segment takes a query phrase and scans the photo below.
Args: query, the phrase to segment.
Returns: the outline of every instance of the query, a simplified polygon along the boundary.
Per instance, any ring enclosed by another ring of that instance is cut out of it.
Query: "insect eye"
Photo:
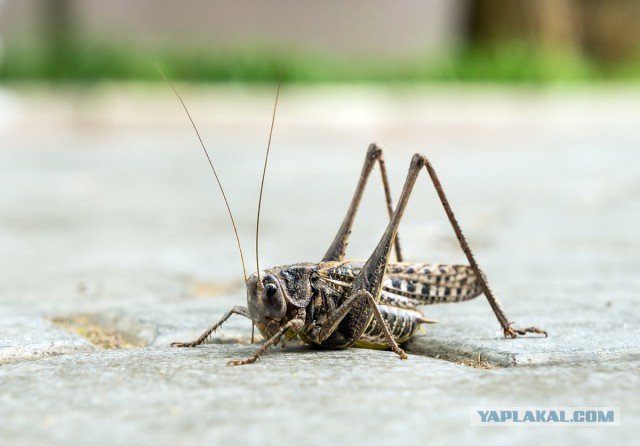
[[[277,286],[273,283],[269,283],[265,285],[265,293],[266,297],[270,299],[274,297],[276,295],[277,291]]]

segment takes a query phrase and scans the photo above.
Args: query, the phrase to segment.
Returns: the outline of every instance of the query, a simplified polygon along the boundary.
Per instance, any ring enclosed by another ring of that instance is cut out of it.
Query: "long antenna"
[[[275,100],[272,117],[267,149],[264,163],[260,189],[258,208],[257,212],[255,245],[256,255],[256,265],[259,282],[261,284],[259,261],[259,235],[260,215],[262,198],[267,166],[274,125],[280,90],[281,85],[284,72],[284,69],[279,76]]]
[[[244,278],[246,283],[247,277],[244,258],[237,229],[230,207],[229,203],[209,154],[205,146],[198,130],[183,100],[178,92],[164,74],[158,65],[154,64],[162,77],[167,83],[173,91],[181,103],[195,131],[201,146],[206,156],[222,195],[232,224],[241,259]]]

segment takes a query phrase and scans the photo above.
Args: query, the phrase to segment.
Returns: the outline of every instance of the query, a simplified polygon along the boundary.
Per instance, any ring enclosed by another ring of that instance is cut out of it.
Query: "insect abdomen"
[[[422,323],[427,322],[423,315],[417,311],[405,309],[384,305],[377,305],[393,337],[397,343],[401,343],[405,342],[414,335]],[[354,345],[358,347],[381,349],[389,349],[389,344],[386,340],[376,319],[374,317],[364,333]]]

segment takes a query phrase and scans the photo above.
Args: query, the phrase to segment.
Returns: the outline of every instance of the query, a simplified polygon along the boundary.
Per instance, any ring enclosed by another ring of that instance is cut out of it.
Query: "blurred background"
[[[193,1],[185,5],[159,0],[143,0],[133,5],[125,1],[33,0],[1,2],[0,22],[3,46],[0,78],[7,81],[38,80],[92,81],[107,80],[158,80],[152,63],[159,62],[169,74],[189,81],[272,81],[282,66],[287,66],[287,80],[300,82],[363,81],[485,81],[540,82],[615,79],[637,79],[640,72],[638,53],[640,6],[635,0],[500,0],[356,1],[299,2],[294,0],[261,1]]]
[[[242,284],[237,251],[225,210],[193,131],[176,98],[155,69],[156,62],[177,86],[213,154],[234,209],[250,266],[261,163],[268,133],[278,73],[286,69],[266,187],[261,266],[320,259],[345,213],[367,145],[375,140],[385,147],[395,193],[399,191],[411,153],[424,151],[433,158],[463,224],[487,269],[500,278],[507,293],[545,276],[544,290],[599,283],[602,273],[623,278],[636,273],[638,264],[625,254],[638,249],[638,177],[640,45],[640,2],[633,0],[439,0],[320,2],[239,0],[195,1],[0,0],[0,241],[2,245],[0,297],[5,304],[32,302],[105,304],[179,299],[237,289]],[[427,205],[411,205],[402,230],[409,259],[448,262],[465,262],[435,198],[423,185]],[[352,257],[367,257],[386,223],[380,187],[373,186],[353,234]],[[599,274],[583,277],[590,267]]]

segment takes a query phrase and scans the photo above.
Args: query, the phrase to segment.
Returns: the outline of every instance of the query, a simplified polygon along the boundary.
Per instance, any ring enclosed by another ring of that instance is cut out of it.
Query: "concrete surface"
[[[86,92],[7,91],[12,106],[0,108],[0,245],[0,437],[9,444],[264,444],[325,444],[456,443],[531,444],[562,439],[567,444],[630,442],[637,437],[640,354],[638,310],[640,250],[639,91],[627,88],[590,91],[450,90],[283,89],[267,180],[261,230],[261,266],[320,259],[345,213],[368,143],[376,139],[385,149],[393,189],[397,197],[412,152],[428,152],[440,176],[456,214],[509,317],[519,325],[547,328],[550,338],[503,339],[484,297],[465,304],[424,307],[425,315],[440,320],[406,346],[411,359],[401,362],[392,353],[363,350],[321,351],[296,344],[269,352],[257,365],[230,369],[225,363],[252,353],[249,321],[232,318],[209,344],[195,349],[170,349],[168,342],[192,339],[230,307],[244,302],[240,261],[224,208],[188,122],[167,91],[121,86]],[[213,154],[239,227],[249,270],[254,270],[253,237],[262,154],[268,131],[272,91],[228,89],[185,89],[185,97]],[[620,406],[620,428],[478,428],[469,426],[469,407],[480,406]],[[465,262],[427,180],[421,178],[400,230],[407,260],[439,262]],[[352,257],[367,257],[386,224],[381,188],[376,184],[368,192],[349,247]]]

